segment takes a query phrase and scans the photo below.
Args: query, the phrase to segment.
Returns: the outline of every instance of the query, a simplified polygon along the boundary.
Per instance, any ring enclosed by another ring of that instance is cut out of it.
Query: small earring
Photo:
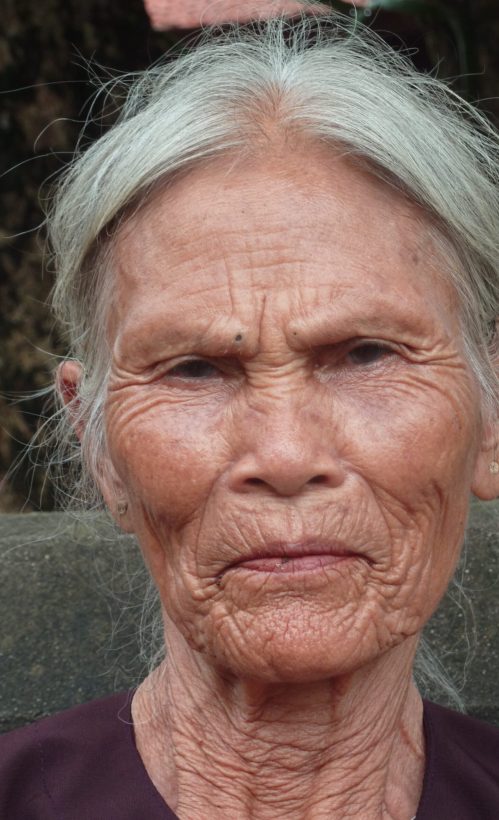
[[[125,500],[119,500],[117,503],[117,511],[120,516],[124,515],[127,512],[128,508],[128,502]]]
[[[499,463],[497,460],[497,444],[494,448],[494,456],[493,460],[489,463],[489,470],[491,474],[498,474],[499,472]]]

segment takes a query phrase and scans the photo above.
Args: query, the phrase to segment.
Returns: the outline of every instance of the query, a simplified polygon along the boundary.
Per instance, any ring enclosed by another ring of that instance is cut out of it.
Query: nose
[[[319,486],[332,488],[340,486],[345,479],[344,467],[323,425],[304,418],[300,421],[285,414],[273,423],[268,422],[246,432],[244,454],[233,464],[230,475],[230,487],[234,492],[245,493],[276,494],[280,496],[292,497],[314,489]]]

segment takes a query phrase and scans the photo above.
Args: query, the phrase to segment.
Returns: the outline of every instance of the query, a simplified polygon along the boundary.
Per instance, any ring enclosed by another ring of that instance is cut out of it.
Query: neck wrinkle
[[[241,681],[215,670],[197,653],[173,651],[169,642],[169,658],[140,685],[133,702],[132,709],[138,752],[155,787],[180,818],[192,820],[236,816],[242,820],[285,820],[320,820],[333,817],[366,820],[410,820],[416,812],[424,775],[424,741],[422,723],[422,701],[410,675],[417,640],[408,639],[414,647],[398,646],[362,669],[342,678],[298,685]]]

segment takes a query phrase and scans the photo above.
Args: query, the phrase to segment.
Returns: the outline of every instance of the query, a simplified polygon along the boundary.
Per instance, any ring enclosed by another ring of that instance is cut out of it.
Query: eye
[[[353,364],[362,365],[367,365],[374,364],[390,355],[394,355],[394,351],[384,344],[376,342],[367,342],[359,344],[348,352],[347,357]]]
[[[175,377],[183,379],[200,380],[221,376],[221,371],[217,367],[207,360],[201,359],[192,359],[181,362],[170,369],[167,374],[168,377]]]

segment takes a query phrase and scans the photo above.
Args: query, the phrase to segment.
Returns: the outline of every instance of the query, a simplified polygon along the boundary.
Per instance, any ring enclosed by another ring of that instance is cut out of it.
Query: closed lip
[[[247,554],[242,555],[225,568],[230,569],[250,561],[265,558],[288,559],[299,558],[312,555],[329,555],[339,557],[355,557],[370,561],[366,555],[351,549],[340,541],[327,541],[311,538],[303,540],[290,542],[286,541],[273,541]]]

